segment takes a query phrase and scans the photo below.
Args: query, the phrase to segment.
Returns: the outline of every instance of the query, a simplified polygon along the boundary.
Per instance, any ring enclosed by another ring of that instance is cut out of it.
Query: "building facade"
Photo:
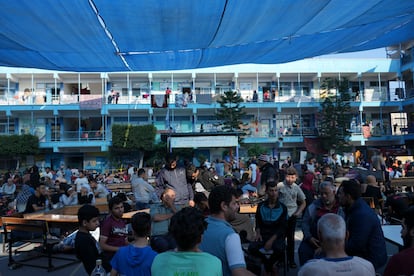
[[[37,157],[28,157],[27,163],[40,162],[40,166],[58,167],[63,165],[103,171],[110,167],[104,154],[111,145],[111,128],[112,124],[155,125],[159,132],[190,133],[220,132],[220,122],[216,120],[215,113],[219,105],[215,100],[227,90],[238,91],[244,100],[246,115],[243,120],[249,129],[249,134],[244,140],[245,145],[259,144],[267,150],[269,154],[282,159],[294,150],[305,150],[304,138],[318,136],[318,113],[322,101],[330,94],[338,92],[321,89],[321,83],[325,78],[342,79],[346,78],[349,82],[349,93],[351,97],[351,121],[349,128],[351,134],[351,143],[355,148],[382,147],[410,150],[412,146],[410,141],[414,138],[413,48],[407,47],[403,56],[382,58],[316,58],[275,65],[259,65],[253,64],[191,70],[156,72],[78,73],[15,68],[0,68],[0,135],[31,133],[39,137],[42,153]],[[202,149],[210,159],[219,158],[223,149]],[[3,161],[0,166],[3,170],[6,165]],[[244,156],[242,147],[240,156]]]

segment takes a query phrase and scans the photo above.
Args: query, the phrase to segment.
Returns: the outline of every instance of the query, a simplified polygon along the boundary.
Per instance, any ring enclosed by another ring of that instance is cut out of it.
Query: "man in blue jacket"
[[[380,268],[386,263],[387,259],[386,245],[380,222],[375,213],[361,197],[361,190],[360,185],[356,180],[349,180],[343,181],[338,191],[338,197],[339,203],[345,208],[345,218],[349,235],[345,248],[348,255],[361,257],[371,262],[376,270]]]

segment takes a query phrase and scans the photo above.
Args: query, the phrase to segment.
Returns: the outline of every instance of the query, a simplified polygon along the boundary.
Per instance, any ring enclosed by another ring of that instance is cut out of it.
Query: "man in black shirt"
[[[35,189],[35,193],[28,198],[26,206],[24,213],[31,213],[43,210],[47,209],[46,208],[47,191],[45,185],[42,183],[40,183],[34,187]]]
[[[86,204],[79,208],[78,213],[79,230],[76,235],[75,242],[75,250],[77,258],[81,260],[88,275],[92,275],[91,274],[96,264],[97,259],[102,259],[102,265],[107,273],[108,272],[111,271],[111,267],[108,261],[102,253],[103,252],[98,242],[90,233],[90,231],[95,231],[99,224],[99,210],[94,206]]]
[[[258,188],[258,192],[259,196],[264,196],[266,192],[265,193],[266,187],[266,183],[271,182],[278,182],[279,178],[279,177],[278,173],[270,162],[270,156],[269,156],[265,154],[261,154],[257,160],[258,160],[258,165],[260,169],[261,174],[260,179],[260,186],[256,188]]]

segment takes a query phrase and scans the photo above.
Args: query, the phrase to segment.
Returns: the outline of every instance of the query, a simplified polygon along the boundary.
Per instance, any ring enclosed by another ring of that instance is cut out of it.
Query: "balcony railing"
[[[116,102],[113,98],[110,102],[107,97],[100,94],[77,95],[49,95],[39,92],[34,92],[28,96],[23,96],[22,92],[16,92],[15,95],[0,95],[0,105],[55,105],[78,104],[88,107],[100,107],[105,104],[114,105],[118,104],[123,105],[147,105],[151,104],[151,96],[155,95],[155,97],[164,96],[164,92],[154,91],[151,95],[146,94],[138,96],[121,95]],[[312,96],[300,95],[300,93],[292,92],[288,95],[282,95],[269,99],[260,99],[253,102],[249,92],[240,93],[245,102],[254,104],[261,103],[265,104],[275,102],[322,102],[325,98],[319,97],[319,93],[315,90],[313,94],[318,96]],[[192,95],[180,94],[169,95],[168,100],[168,104],[173,104],[178,107],[184,107],[190,104],[212,104],[217,102],[221,94],[198,94]],[[372,87],[364,90],[362,96],[351,94],[351,101],[388,101],[388,93],[387,88]]]
[[[57,132],[51,132],[49,136],[48,134],[46,137],[46,142],[55,142],[60,141],[64,142],[81,141],[93,141],[106,140],[106,137],[104,132],[100,130],[93,130],[91,131],[64,131],[63,133]]]

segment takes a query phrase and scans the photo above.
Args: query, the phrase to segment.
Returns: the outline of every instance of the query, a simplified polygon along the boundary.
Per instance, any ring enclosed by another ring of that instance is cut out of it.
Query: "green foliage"
[[[133,126],[131,125],[112,125],[112,145],[113,149],[121,151],[148,151],[152,149],[155,140],[156,132],[156,128],[152,125]]]
[[[241,105],[243,101],[242,97],[235,91],[227,91],[216,101],[220,104],[220,108],[216,112],[216,118],[222,122],[222,127],[223,131],[228,132],[244,132],[242,118],[246,114],[243,107]]]
[[[248,146],[247,152],[249,157],[257,156],[257,157],[261,154],[267,151],[266,150],[266,149],[259,144],[254,144],[249,147]]]
[[[0,155],[8,157],[22,157],[26,155],[33,155],[39,153],[39,141],[38,137],[30,134],[23,135],[4,135],[0,136]]]
[[[160,143],[155,144],[152,150],[148,152],[146,152],[145,157],[144,159],[147,160],[147,163],[152,164],[161,164],[166,161],[165,160],[167,156],[169,154],[167,146],[167,143],[163,142],[158,142]],[[179,157],[182,159],[191,160],[194,152],[195,151],[191,148],[174,148],[171,154]]]
[[[319,113],[320,118],[319,125],[319,135],[323,143],[323,149],[328,150],[333,149],[338,152],[346,151],[349,146],[349,140],[350,134],[349,129],[352,117],[350,114],[350,102],[349,83],[347,79],[345,78],[340,81],[336,79],[328,78],[323,80],[321,87],[321,90],[327,91],[326,97],[324,101],[321,105],[321,110]],[[334,89],[335,93],[331,93]]]
[[[153,149],[156,133],[156,128],[152,125],[133,126],[131,125],[112,125],[112,146],[109,150],[108,157],[111,163],[115,166],[125,163],[125,160],[133,161],[134,163],[138,164],[140,159],[144,157],[145,153],[150,151]]]

